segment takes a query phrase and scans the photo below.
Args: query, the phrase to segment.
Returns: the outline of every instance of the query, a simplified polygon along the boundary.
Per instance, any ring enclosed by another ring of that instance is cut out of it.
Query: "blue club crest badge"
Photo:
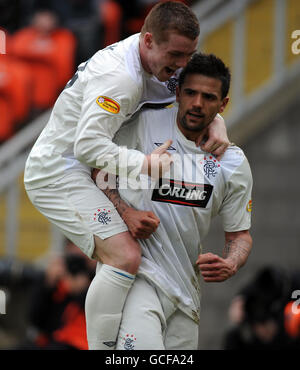
[[[122,342],[122,344],[125,350],[134,350],[136,338],[133,334],[129,335],[130,334],[125,334],[127,335],[121,338]]]
[[[218,172],[218,168],[220,168],[220,164],[218,160],[214,157],[211,155],[209,156],[204,156],[204,160],[203,167],[204,173],[207,178],[215,177],[216,176]],[[202,164],[202,161],[201,162]]]
[[[104,225],[105,224],[107,225],[110,221],[111,223],[110,210],[104,209],[101,210],[99,207],[97,210],[98,211],[94,213],[94,221],[98,221],[100,223]]]

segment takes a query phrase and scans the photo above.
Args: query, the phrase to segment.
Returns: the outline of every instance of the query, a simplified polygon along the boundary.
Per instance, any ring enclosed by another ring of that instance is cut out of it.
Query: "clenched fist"
[[[208,253],[204,254],[200,254],[196,262],[204,279],[205,282],[221,282],[226,280],[232,276],[237,272],[237,268],[230,258],[224,259],[219,256],[212,253]]]

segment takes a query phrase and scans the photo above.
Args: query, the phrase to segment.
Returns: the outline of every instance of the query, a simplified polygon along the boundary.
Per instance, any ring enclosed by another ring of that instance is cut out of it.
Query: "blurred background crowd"
[[[72,75],[79,64],[88,59],[98,50],[139,31],[146,15],[157,1],[151,0],[68,0],[64,1],[56,0],[2,0],[0,4],[0,29],[6,33],[6,55],[0,54],[0,112],[1,116],[0,143],[9,138],[30,119],[43,110],[52,106],[58,95]],[[190,5],[193,1],[183,1]]]
[[[300,153],[299,106],[299,57],[291,54],[289,44],[285,50],[281,43],[295,27],[300,29],[300,8],[298,0],[229,0],[185,0],[186,4],[207,13],[200,19],[203,50],[214,53],[224,59],[233,71],[232,101],[227,121],[233,140],[243,147],[250,162],[254,177],[253,250],[248,263],[238,275],[225,284],[203,284],[202,313],[200,329],[200,349],[298,349],[300,345],[300,299],[299,204],[298,198],[299,171],[298,158]],[[81,62],[90,58],[97,50],[139,31],[146,15],[157,0],[0,0],[0,31],[5,33],[6,54],[0,54],[0,166],[3,144],[7,154],[12,138],[53,106],[56,99]],[[0,348],[19,349],[87,349],[84,313],[84,298],[95,270],[95,263],[82,255],[78,248],[65,239],[60,244],[64,246],[49,254],[49,224],[33,209],[23,192],[18,171],[10,182],[4,182],[7,172],[1,171],[0,183],[0,290],[5,293],[6,301],[5,314],[0,314]],[[223,245],[222,232],[216,223],[204,248],[221,254],[220,249]],[[284,3],[286,17],[284,22],[280,20]],[[21,237],[10,237],[22,233],[22,246],[16,247]],[[277,38],[267,28],[275,26]],[[32,142],[27,141],[26,149],[30,148]],[[287,54],[277,53],[278,47]],[[244,11],[243,22],[239,17]],[[269,46],[276,39],[275,45]],[[209,20],[205,23],[206,14]]]
[[[6,308],[6,314],[0,317],[0,348],[15,350],[88,350],[86,333],[84,305],[87,291],[95,272],[96,262],[84,256],[74,244],[67,243],[64,253],[53,256],[48,262],[46,266],[42,268],[30,263],[25,263],[17,259],[3,258],[0,262],[0,286],[4,287],[9,299]]]

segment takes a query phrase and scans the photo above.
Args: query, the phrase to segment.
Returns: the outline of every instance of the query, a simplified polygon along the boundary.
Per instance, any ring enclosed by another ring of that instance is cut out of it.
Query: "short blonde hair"
[[[194,12],[187,6],[181,2],[175,1],[165,1],[157,4],[153,7],[147,16],[141,31],[142,36],[147,32],[150,32],[153,36],[154,40],[158,43],[168,40],[168,31],[174,31],[181,35],[185,36],[191,40],[195,40],[199,36],[200,28],[198,20]]]

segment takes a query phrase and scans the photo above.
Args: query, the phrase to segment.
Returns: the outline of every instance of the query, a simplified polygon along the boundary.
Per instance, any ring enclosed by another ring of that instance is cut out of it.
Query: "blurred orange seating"
[[[31,102],[32,80],[29,68],[23,63],[16,60],[8,55],[0,55],[0,141],[5,141],[15,133],[17,125],[25,121],[28,117],[31,107]]]
[[[57,29],[46,35],[40,33],[33,27],[27,27],[15,33],[11,38],[11,52],[14,57],[23,62],[30,68],[32,74],[33,84],[33,107],[39,109],[45,109],[51,107],[54,103],[60,91],[71,77],[74,71],[74,60],[75,56],[76,40],[72,33],[65,29]]]
[[[285,329],[288,335],[293,338],[300,338],[300,311],[298,307],[297,306],[297,301],[292,301],[288,302],[284,309],[284,323]]]
[[[123,12],[121,7],[116,1],[112,0],[105,0],[104,2],[100,1],[99,6],[100,17],[104,28],[104,36],[103,41],[105,47],[119,41],[121,37],[121,29]]]

